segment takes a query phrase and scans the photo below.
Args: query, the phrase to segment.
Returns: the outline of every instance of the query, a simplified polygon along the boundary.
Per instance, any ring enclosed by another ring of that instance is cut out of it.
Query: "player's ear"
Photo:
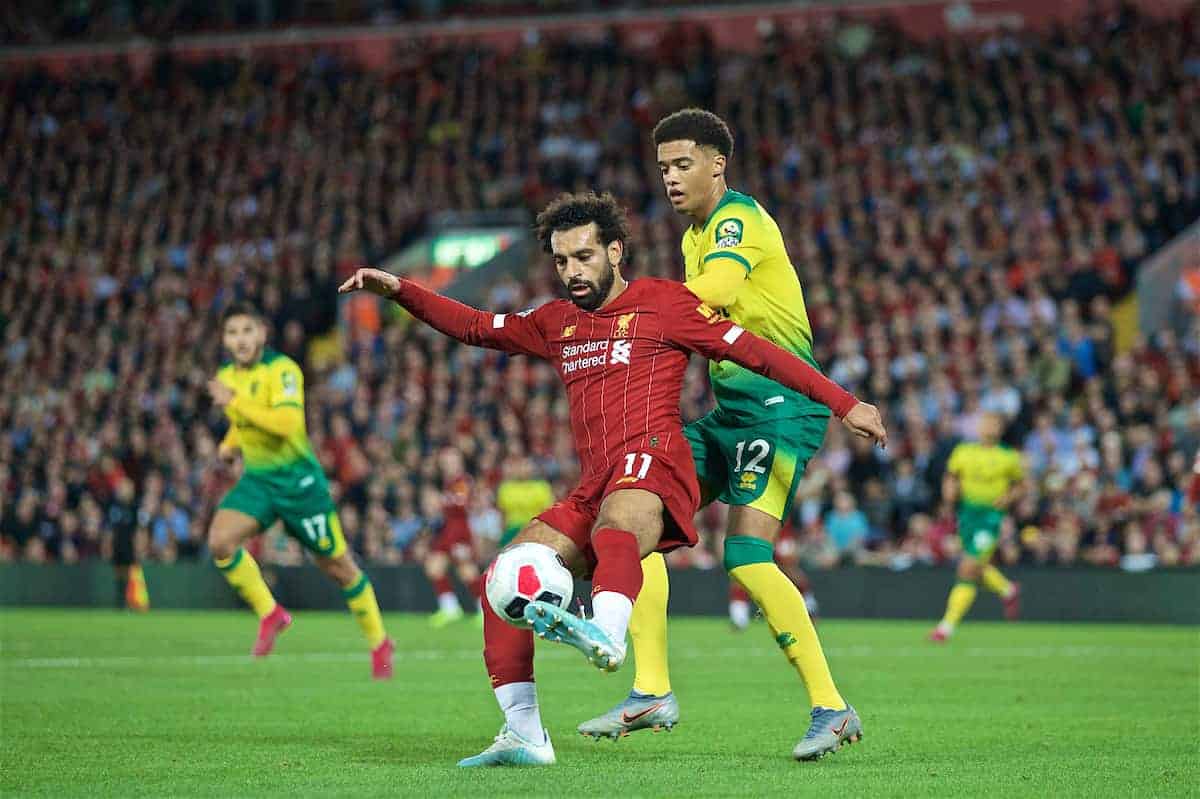
[[[723,176],[726,166],[726,158],[724,154],[717,153],[712,160],[712,173],[714,178]]]
[[[623,254],[623,242],[619,239],[615,239],[607,246],[607,253],[611,265],[615,267],[619,267],[621,263]]]

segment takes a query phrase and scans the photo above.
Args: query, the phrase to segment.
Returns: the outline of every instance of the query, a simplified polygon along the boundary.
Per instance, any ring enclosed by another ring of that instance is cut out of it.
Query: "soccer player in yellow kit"
[[[528,456],[522,456],[512,463],[510,471],[499,484],[495,503],[504,516],[505,530],[498,544],[498,549],[504,549],[531,520],[554,503],[553,489],[549,482],[535,475],[533,463]]]
[[[1014,621],[1019,613],[1020,586],[1009,580],[989,562],[998,544],[1005,511],[1019,499],[1024,472],[1020,454],[1000,444],[1003,427],[1003,418],[996,413],[986,413],[980,419],[980,441],[959,443],[952,452],[943,481],[943,497],[948,502],[957,504],[957,522],[962,551],[957,572],[957,581],[950,594],[944,617],[929,635],[930,640],[940,643],[946,641],[973,604],[979,581],[1003,600],[1006,618]]]
[[[860,718],[837,691],[802,594],[774,562],[774,544],[808,461],[822,445],[830,414],[826,407],[731,362],[710,363],[710,379],[717,408],[686,427],[705,503],[718,500],[730,506],[723,565],[761,609],[780,648],[805,683],[811,706],[808,730],[792,751],[797,760],[816,759],[862,737]],[[754,198],[726,187],[725,171],[733,149],[733,137],[721,117],[700,109],[685,109],[661,119],[653,133],[661,176],[672,207],[693,221],[682,239],[687,287],[706,303],[708,313],[720,314],[817,366],[812,349],[812,336],[801,287],[776,222]],[[662,554],[652,554],[643,561],[644,581],[629,628],[636,659],[636,673],[631,696],[607,713],[578,726],[584,735],[615,737],[640,729],[671,728],[679,719],[679,706],[671,690],[667,657],[666,612],[669,584]]]
[[[209,394],[230,420],[229,430],[219,446],[220,458],[231,463],[240,451],[244,465],[242,477],[222,500],[209,528],[208,544],[216,565],[230,584],[260,619],[259,633],[253,649],[254,656],[265,656],[271,652],[277,636],[292,623],[291,615],[277,603],[263,579],[256,561],[241,545],[282,519],[285,531],[311,553],[320,569],[338,584],[372,651],[372,674],[377,679],[389,679],[392,674],[394,645],[386,635],[374,590],[367,576],[359,569],[347,547],[324,472],[311,447],[305,428],[303,375],[298,365],[285,355],[266,349],[266,328],[255,309],[241,302],[229,307],[222,316],[223,345],[233,357],[208,384]]]

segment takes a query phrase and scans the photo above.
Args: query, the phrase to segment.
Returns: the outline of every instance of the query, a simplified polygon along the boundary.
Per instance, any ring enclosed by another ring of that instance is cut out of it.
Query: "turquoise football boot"
[[[524,617],[538,636],[546,640],[560,642],[578,649],[596,667],[605,671],[614,671],[623,663],[626,653],[625,641],[615,642],[594,622],[575,615],[552,604],[539,601],[531,601],[524,610]]]
[[[541,744],[535,744],[523,738],[505,724],[495,738],[493,744],[479,754],[459,761],[457,765],[464,768],[475,767],[506,766],[542,766],[555,764],[556,760],[548,732],[544,731],[545,741]]]

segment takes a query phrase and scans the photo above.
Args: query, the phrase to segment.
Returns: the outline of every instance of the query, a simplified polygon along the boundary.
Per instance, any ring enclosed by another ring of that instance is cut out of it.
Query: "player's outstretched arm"
[[[730,360],[827,406],[857,436],[874,439],[886,448],[887,433],[878,410],[875,406],[862,402],[800,358],[770,342],[716,316],[684,287],[683,293],[663,309],[672,316],[668,327],[675,342],[712,360]]]
[[[364,290],[397,302],[414,316],[445,335],[468,344],[545,358],[549,356],[544,337],[535,322],[527,316],[516,314],[491,314],[471,307],[426,289],[416,283],[377,269],[360,268],[338,288],[339,294]]]
[[[739,364],[828,406],[848,430],[859,437],[873,439],[886,449],[887,435],[878,407],[861,401],[797,356],[756,335],[730,324],[730,331],[741,331],[723,357]]]

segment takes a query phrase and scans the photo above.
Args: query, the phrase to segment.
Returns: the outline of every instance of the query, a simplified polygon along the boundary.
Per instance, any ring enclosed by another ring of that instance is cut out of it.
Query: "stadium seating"
[[[168,559],[200,555],[207,519],[232,477],[215,465],[222,415],[208,406],[203,386],[220,361],[216,316],[234,296],[258,302],[273,325],[275,346],[306,364],[309,434],[334,484],[347,537],[364,557],[388,563],[417,557],[439,514],[433,451],[460,447],[484,488],[473,511],[483,520],[504,459],[529,452],[560,493],[575,475],[564,400],[553,371],[540,363],[457,346],[419,325],[338,325],[337,279],[411,242],[438,210],[518,206],[534,210],[559,191],[594,186],[614,191],[629,205],[636,227],[632,272],[678,278],[680,223],[663,199],[648,135],[657,117],[685,104],[708,105],[727,119],[738,137],[730,184],[757,197],[778,219],[803,281],[819,359],[832,377],[885,409],[893,440],[885,453],[848,440],[836,425],[801,485],[795,513],[796,549],[805,564],[946,562],[955,555],[952,523],[940,501],[940,478],[950,449],[990,409],[1008,417],[1007,441],[1029,455],[1032,487],[1000,549],[1002,562],[1148,567],[1200,563],[1200,517],[1186,494],[1200,440],[1200,332],[1142,339],[1119,312],[1144,258],[1200,217],[1200,41],[1194,27],[1126,16],[1116,28],[1096,20],[1069,30],[922,45],[884,28],[860,58],[817,33],[789,41],[772,32],[757,55],[718,56],[703,36],[681,28],[679,41],[650,54],[623,50],[616,40],[586,45],[542,41],[507,57],[473,49],[408,49],[394,74],[367,74],[324,53],[297,65],[222,60],[191,66],[161,59],[143,84],[111,66],[66,79],[16,72],[0,78],[0,432],[0,558],[70,560],[104,556],[112,513],[136,507],[145,557]],[[554,293],[548,265],[534,265],[530,281],[494,286],[488,307],[511,311],[542,302]],[[693,362],[683,410],[690,419],[708,408],[703,363]],[[720,511],[705,511],[706,550],[678,555],[680,564],[710,565]],[[262,557],[287,563],[299,554],[285,538],[271,538]]]

